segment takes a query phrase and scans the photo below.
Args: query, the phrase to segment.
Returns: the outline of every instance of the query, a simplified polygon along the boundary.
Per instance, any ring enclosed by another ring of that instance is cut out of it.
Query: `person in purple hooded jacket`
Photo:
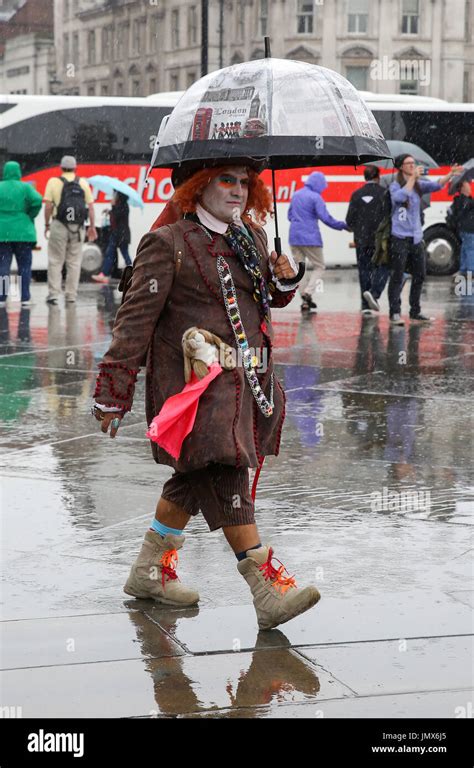
[[[299,289],[302,297],[301,312],[309,312],[317,307],[312,297],[316,289],[321,273],[325,269],[323,254],[323,243],[319,225],[319,221],[337,230],[348,230],[345,222],[334,219],[328,211],[324,200],[320,194],[329,186],[323,172],[313,172],[309,176],[303,188],[297,191],[294,195],[288,213],[290,224],[289,238],[292,254],[296,261],[308,261],[308,269],[300,283]]]

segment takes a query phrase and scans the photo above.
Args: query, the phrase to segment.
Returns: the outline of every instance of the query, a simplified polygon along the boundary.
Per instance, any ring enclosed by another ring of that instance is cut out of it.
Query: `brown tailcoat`
[[[183,220],[145,235],[141,240],[134,263],[132,283],[116,317],[111,345],[100,366],[95,396],[98,403],[131,409],[136,378],[141,362],[146,354],[146,414],[148,425],[160,410],[166,399],[182,390],[185,384],[181,337],[190,326],[202,327],[214,333],[235,349],[237,345],[225,308],[216,266],[217,257],[222,254],[231,269],[242,320],[250,347],[257,349],[266,348],[268,367],[258,378],[266,396],[270,397],[270,376],[273,370],[272,348],[273,328],[269,319],[263,332],[257,304],[254,299],[252,281],[222,236],[216,234],[211,241],[201,227],[191,220]],[[234,370],[221,372],[201,397],[194,428],[184,441],[180,457],[177,461],[155,443],[151,442],[153,456],[158,463],[167,464],[182,472],[198,469],[215,462],[241,467],[256,467],[260,456],[278,454],[285,411],[285,395],[275,375],[274,380],[274,411],[271,417],[265,418],[258,409],[241,365]],[[266,236],[262,229],[254,227],[251,232],[261,257],[262,273],[270,279]],[[181,269],[175,280],[173,233],[186,244]],[[272,306],[284,306],[294,295],[277,290],[273,292]]]

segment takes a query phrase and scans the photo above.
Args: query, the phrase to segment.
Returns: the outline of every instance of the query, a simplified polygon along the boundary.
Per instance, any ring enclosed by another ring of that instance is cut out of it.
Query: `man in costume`
[[[146,412],[148,425],[186,385],[181,339],[193,328],[202,328],[235,350],[238,363],[220,372],[201,395],[193,427],[174,456],[153,440],[151,444],[154,461],[174,467],[175,472],[164,485],[153,522],[124,588],[127,594],[183,607],[198,603],[199,593],[182,584],[176,575],[177,551],[184,545],[183,531],[190,518],[201,511],[211,531],[221,528],[237,558],[237,568],[250,587],[260,629],[269,629],[287,621],[312,607],[320,599],[316,587],[298,588],[283,566],[273,566],[273,548],[262,545],[254,517],[254,501],[249,486],[249,468],[260,468],[265,455],[278,455],[285,412],[285,395],[273,371],[271,307],[283,307],[294,297],[296,266],[286,255],[268,254],[266,234],[261,226],[271,209],[271,195],[250,162],[183,172],[173,199],[171,221],[181,212],[178,219],[143,236],[138,249],[130,287],[116,318],[111,346],[99,366],[94,411],[103,432],[115,437],[121,418],[131,409],[137,373],[146,358]],[[261,350],[267,365],[263,372],[257,373],[257,360],[251,350]],[[201,343],[195,355],[201,361],[211,359]]]

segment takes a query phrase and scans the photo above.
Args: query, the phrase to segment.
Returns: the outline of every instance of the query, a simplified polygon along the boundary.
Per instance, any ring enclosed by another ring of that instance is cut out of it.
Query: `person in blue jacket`
[[[345,221],[339,221],[332,217],[321,194],[329,186],[323,172],[313,172],[309,176],[303,188],[297,191],[294,195],[289,209],[288,216],[290,223],[289,240],[293,257],[297,261],[307,261],[309,267],[300,283],[299,289],[302,297],[301,312],[309,312],[317,307],[313,300],[312,296],[315,291],[321,274],[324,269],[323,242],[319,226],[319,220],[335,230],[348,230]]]

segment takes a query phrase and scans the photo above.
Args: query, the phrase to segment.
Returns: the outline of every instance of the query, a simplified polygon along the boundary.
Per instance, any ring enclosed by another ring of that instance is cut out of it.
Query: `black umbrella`
[[[468,183],[474,179],[474,158],[472,158],[463,164],[464,171],[458,175],[454,177],[450,183],[448,190],[450,195],[454,195],[460,188],[463,182],[467,181]]]

